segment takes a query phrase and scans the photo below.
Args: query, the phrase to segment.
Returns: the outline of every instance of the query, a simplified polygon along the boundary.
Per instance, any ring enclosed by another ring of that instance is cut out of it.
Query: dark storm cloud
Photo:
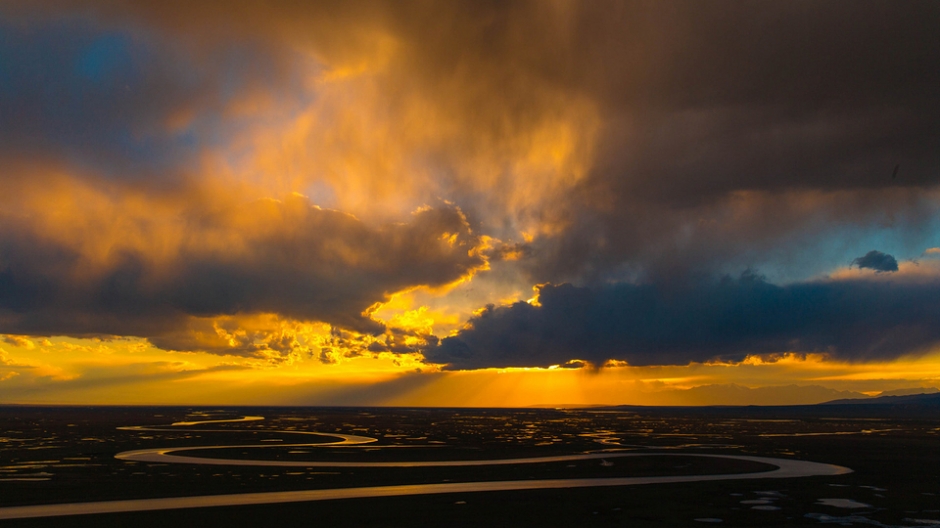
[[[699,201],[731,190],[805,188],[831,189],[935,184],[940,176],[940,155],[937,148],[940,104],[934,96],[939,83],[937,33],[940,8],[932,1],[796,1],[786,2],[512,2],[387,3],[383,2],[231,2],[221,5],[169,1],[132,3],[65,2],[65,6],[87,5],[102,20],[117,26],[133,24],[163,32],[199,49],[219,50],[243,41],[272,54],[240,57],[244,68],[257,68],[280,57],[276,49],[309,44],[327,63],[374,47],[370,31],[381,30],[403,43],[396,75],[384,79],[389,89],[416,91],[467,119],[463,125],[494,136],[535,124],[565,97],[587,96],[604,110],[609,132],[594,176],[622,194],[640,192],[668,202]],[[904,180],[890,181],[893,166],[904,163]],[[457,79],[467,86],[457,94],[444,95]]]
[[[441,286],[470,273],[484,263],[475,249],[479,241],[470,231],[460,211],[452,208],[425,209],[406,223],[371,228],[348,214],[312,207],[305,198],[294,197],[282,202],[264,200],[241,206],[235,211],[204,213],[185,225],[186,237],[172,248],[169,262],[152,252],[116,247],[102,261],[26,228],[6,223],[0,235],[0,327],[12,334],[89,336],[107,334],[147,337],[169,348],[192,349],[198,345],[177,330],[186,327],[188,318],[274,312],[288,319],[323,322],[368,333],[382,332],[383,326],[364,315],[367,308],[394,292],[420,285]]]
[[[189,145],[214,135],[147,135],[181,108],[219,112],[231,92],[280,91],[295,50],[309,51],[323,67],[389,64],[374,76],[382,115],[391,116],[388,133],[364,150],[381,150],[445,115],[443,131],[401,148],[428,163],[436,181],[395,181],[389,188],[416,188],[459,205],[473,220],[476,232],[508,240],[525,228],[534,240],[496,246],[493,257],[520,264],[531,282],[588,285],[542,287],[542,307],[519,304],[487,310],[459,335],[428,351],[429,358],[459,367],[559,364],[575,357],[598,363],[613,357],[641,364],[682,362],[778,350],[826,350],[850,358],[890,357],[932,342],[933,283],[920,290],[907,283],[823,281],[777,286],[753,277],[715,282],[715,274],[768,265],[801,279],[840,265],[870,248],[873,231],[912,251],[935,245],[940,170],[940,3],[933,1],[524,2],[164,2],[8,2],[9,20],[23,19],[34,35],[7,24],[0,34],[0,136],[10,151],[150,168],[187,157]],[[305,216],[300,233],[253,238],[246,253],[182,252],[166,272],[155,273],[150,259],[133,251],[115,252],[104,272],[88,280],[68,280],[82,260],[72,247],[34,236],[12,216],[3,219],[0,302],[10,332],[96,332],[158,335],[181,317],[265,310],[374,331],[360,312],[387,293],[416,284],[441,284],[480,264],[461,247],[444,256],[408,242],[410,234],[426,242],[455,231],[421,216],[381,235],[332,211]],[[513,171],[531,152],[563,155],[568,149],[585,158],[582,171]],[[349,246],[370,256],[354,263],[338,257]],[[420,108],[419,120],[401,118],[411,103]],[[92,26],[60,22],[68,12]],[[492,163],[477,171],[479,158],[495,153]]]
[[[566,285],[540,287],[538,307],[520,301],[510,306],[490,307],[471,319],[467,328],[424,352],[429,361],[448,364],[451,369],[498,367],[548,366],[579,358],[600,366],[610,359],[625,361],[632,365],[671,365],[720,359],[739,362],[748,354],[795,352],[823,352],[840,359],[855,360],[889,359],[920,351],[940,341],[940,282],[900,281],[830,280],[776,286],[753,274],[745,274],[736,279],[702,280],[691,288],[671,289],[656,285],[619,284],[590,289]]]
[[[876,250],[872,250],[864,255],[853,260],[852,264],[865,269],[871,269],[877,272],[895,272],[899,270],[897,261],[894,257]]]
[[[217,141],[227,133],[219,128],[220,115],[235,98],[259,89],[277,91],[273,79],[281,79],[279,62],[260,48],[235,44],[198,55],[154,32],[135,27],[104,27],[89,18],[61,16],[49,19],[37,17],[0,18],[0,160],[7,163],[40,159],[47,163],[57,160],[87,171],[85,175],[155,187],[178,185],[181,171],[191,165],[208,139]],[[237,124],[228,119],[229,128]]]
[[[936,197],[922,198],[924,189],[935,189],[940,177],[940,105],[934,86],[940,85],[938,30],[940,7],[934,3],[844,2],[718,3],[677,2],[649,4],[623,3],[607,23],[585,16],[583,42],[611,42],[610,51],[596,50],[604,78],[596,80],[607,114],[607,128],[592,175],[564,207],[571,224],[561,235],[537,242],[531,271],[536,282],[605,280],[633,273],[668,275],[682,281],[694,268],[780,264],[780,254],[804,254],[849,230],[870,231],[893,224],[898,239],[910,237],[912,249],[929,242]],[[641,20],[648,24],[642,29],[606,39],[588,37],[588,28],[607,36],[618,23],[627,26]],[[905,179],[891,179],[892,169],[898,163],[915,166]]]
[[[535,253],[538,281],[580,280],[580,276],[630,265],[650,268],[639,253],[649,250],[648,240],[621,235],[620,225],[646,224],[651,238],[679,237],[689,222],[659,222],[663,216],[722,213],[734,192],[778,193],[796,191],[851,192],[906,187],[915,189],[937,185],[940,174],[940,100],[934,95],[940,82],[939,5],[930,1],[797,1],[787,2],[505,2],[392,3],[380,2],[229,2],[218,5],[188,2],[22,2],[17,12],[40,13],[42,6],[81,7],[105,28],[141,28],[175,39],[195,57],[233,48],[256,50],[234,61],[253,78],[285,78],[263,70],[263,64],[282,64],[296,46],[309,46],[325,64],[378,51],[378,36],[389,36],[397,45],[390,73],[381,78],[391,109],[408,94],[455,117],[464,132],[429,156],[440,164],[441,181],[470,153],[484,151],[532,132],[572,101],[586,99],[598,108],[604,124],[589,174],[570,192],[514,212],[569,226]],[[443,181],[448,197],[495,228],[510,222],[494,204],[527,177],[506,175],[507,188],[476,189],[461,181]],[[798,218],[782,218],[768,236],[786,239],[806,225]],[[207,93],[222,94],[225,71],[206,72]],[[554,262],[573,245],[590,246],[579,263]],[[892,201],[860,212],[875,216],[894,213]],[[715,260],[724,258],[738,249],[715,247]],[[904,164],[903,178],[891,179],[892,168]]]

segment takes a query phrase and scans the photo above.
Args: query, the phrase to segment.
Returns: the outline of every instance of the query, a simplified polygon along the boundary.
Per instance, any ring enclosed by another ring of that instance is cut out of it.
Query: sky
[[[159,1],[13,0],[0,4],[0,403],[499,406],[619,404],[666,405],[814,403],[844,397],[899,393],[940,387],[940,87],[940,3],[933,1],[453,1]]]

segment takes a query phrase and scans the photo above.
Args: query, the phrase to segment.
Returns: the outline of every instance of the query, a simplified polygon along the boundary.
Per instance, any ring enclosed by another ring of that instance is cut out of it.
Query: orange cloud
[[[162,195],[127,188],[115,193],[64,172],[24,172],[22,181],[5,184],[14,191],[0,199],[6,220],[0,227],[0,237],[12,250],[0,265],[22,288],[8,290],[0,314],[8,329],[34,335],[84,335],[105,334],[142,336],[175,350],[202,349],[237,354],[267,354],[299,349],[279,323],[267,326],[263,336],[252,315],[276,314],[288,321],[321,322],[369,333],[382,333],[383,326],[368,316],[369,307],[396,292],[421,286],[442,287],[486,267],[486,260],[477,248],[481,243],[458,208],[444,205],[415,212],[406,222],[371,226],[346,213],[316,207],[301,195],[290,195],[281,200],[251,198],[234,189],[209,184],[197,185]],[[39,283],[56,286],[44,293],[29,288]],[[17,303],[32,306],[28,312],[9,308]],[[233,322],[248,325],[231,329]]]
[[[801,281],[831,270],[841,255],[819,256],[835,240],[864,239],[870,232],[922,233],[940,201],[934,177],[935,145],[922,131],[934,122],[936,98],[917,87],[869,93],[885,79],[921,79],[882,68],[885,64],[931,64],[933,50],[913,27],[897,40],[904,61],[871,61],[885,53],[878,40],[821,13],[814,31],[799,31],[806,13],[781,4],[770,17],[754,17],[750,7],[712,11],[702,6],[552,2],[479,3],[311,2],[115,2],[41,0],[9,3],[0,9],[37,35],[72,15],[92,38],[105,31],[132,36],[169,60],[132,65],[146,72],[146,87],[115,82],[116,93],[82,82],[50,99],[83,102],[77,123],[61,117],[73,114],[32,95],[68,83],[38,75],[16,103],[15,125],[0,127],[0,163],[0,325],[24,336],[138,336],[169,351],[203,351],[290,372],[324,364],[348,375],[371,360],[393,370],[427,367],[418,352],[496,309],[480,307],[522,299],[533,284],[650,286],[668,302],[690,285],[770,264]],[[415,395],[393,401],[433,401],[436,380],[475,402],[527,402],[543,383],[567,398],[599,401],[616,392],[607,368],[594,371],[595,393],[579,378],[526,370],[523,383],[454,373],[415,383]],[[700,376],[693,371],[734,367],[736,372],[818,372],[835,360],[786,354],[791,342],[775,334],[781,355],[711,363],[687,365],[687,371],[645,372],[639,383],[685,390],[730,378]],[[511,365],[566,365],[586,338],[574,339],[549,359],[538,356],[584,311],[565,308],[529,358],[515,358],[526,335],[517,328],[491,344],[510,343]],[[881,277],[841,267],[822,281],[882,288],[891,281],[936,283],[936,265],[902,260],[898,274]],[[40,348],[116,359],[114,343],[55,339]],[[752,69],[752,64],[774,64],[780,49],[820,49],[828,52],[784,61],[808,68],[795,76],[790,68]],[[151,367],[124,367],[143,378],[199,370],[166,359],[161,351]],[[900,182],[885,178],[880,164],[899,155],[912,159]],[[536,296],[515,310],[534,314],[549,306]],[[205,375],[241,377],[244,372],[204,365]],[[754,45],[746,35],[773,35],[781,46]],[[897,325],[887,348],[915,334]],[[844,68],[819,63],[817,55],[845,57]],[[601,364],[618,348],[607,344],[591,358]],[[692,313],[714,314],[713,294]],[[475,397],[475,382],[504,391]],[[133,156],[162,158],[139,171]],[[170,149],[140,138],[176,138]],[[218,58],[236,47],[237,68]],[[13,336],[19,354],[34,340]],[[749,341],[732,360],[751,352]],[[608,366],[627,366],[618,356]]]

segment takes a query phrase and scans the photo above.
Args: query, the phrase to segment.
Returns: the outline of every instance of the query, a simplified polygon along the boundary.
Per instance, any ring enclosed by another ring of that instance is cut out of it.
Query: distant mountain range
[[[817,385],[802,386],[796,385],[760,387],[751,388],[735,384],[713,384],[699,386],[688,389],[673,389],[652,393],[650,398],[653,402],[632,403],[625,406],[767,406],[863,404],[920,404],[922,396],[924,402],[940,401],[940,391],[936,388],[910,388],[885,391],[873,396],[853,391],[833,389]],[[573,409],[596,408],[617,408],[625,405],[581,404],[536,404],[529,407],[542,408],[564,408]]]
[[[940,406],[940,393],[935,390],[933,392],[924,394],[902,395],[890,395],[868,398],[856,399],[858,398],[833,400],[818,405],[914,405],[921,406],[925,405],[934,406]]]

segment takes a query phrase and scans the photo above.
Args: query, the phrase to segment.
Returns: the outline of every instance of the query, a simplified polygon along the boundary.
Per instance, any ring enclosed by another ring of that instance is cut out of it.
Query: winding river
[[[265,433],[307,434],[338,439],[333,442],[297,444],[232,445],[146,449],[122,452],[114,456],[122,461],[250,466],[303,467],[444,467],[526,464],[650,456],[691,456],[748,461],[771,465],[777,469],[760,472],[729,474],[640,477],[615,477],[440,483],[232,494],[38,505],[0,508],[0,519],[30,518],[210,507],[255,505],[311,501],[434,494],[616,486],[752,479],[772,479],[817,476],[831,476],[851,473],[851,469],[837,465],[797,460],[742,455],[673,453],[596,453],[507,459],[371,462],[270,461],[260,460],[206,458],[172,454],[179,451],[234,448],[305,447],[323,447],[358,446],[376,442],[375,438],[334,433],[264,430]],[[231,420],[209,420],[198,422],[178,422],[169,426],[129,426],[118,429],[140,431],[180,431],[172,427],[186,426],[186,431],[217,432],[261,432],[256,430],[189,429],[197,424],[260,420],[264,417],[249,416]]]

